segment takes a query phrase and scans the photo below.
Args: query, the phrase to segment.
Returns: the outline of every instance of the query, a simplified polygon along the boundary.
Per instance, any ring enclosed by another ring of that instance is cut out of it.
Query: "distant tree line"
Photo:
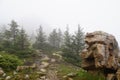
[[[13,19],[7,28],[3,27],[1,30],[0,35],[0,51],[4,51],[11,54],[15,54],[20,57],[23,57],[31,55],[28,53],[33,53],[31,51],[33,50],[31,49],[30,48],[30,43],[28,37],[28,36],[25,31],[22,27],[20,29],[20,27],[17,23],[17,21],[16,23]]]
[[[83,30],[80,26],[79,24],[78,27],[78,28],[76,32],[74,33],[76,34],[71,35],[69,32],[69,28],[67,24],[66,30],[63,34],[62,31],[59,29],[53,29],[53,31],[49,34],[48,38],[47,36],[43,30],[42,26],[39,27],[37,34],[35,43],[33,45],[34,48],[47,52],[47,50],[50,54],[50,52],[61,51],[62,51],[62,54],[61,54],[64,58],[64,60],[75,65],[79,66],[81,61],[79,54],[83,49],[84,47],[84,32],[81,30]]]
[[[81,52],[84,47],[84,33],[82,28],[81,28],[79,24],[78,27],[77,31],[73,34],[70,34],[68,24],[66,27],[66,31],[64,32],[61,31],[61,29],[53,29],[51,33],[48,35],[46,35],[44,31],[42,26],[39,26],[39,28],[36,32],[37,34],[35,38],[35,42],[33,43],[31,43],[29,38],[24,29],[18,25],[16,21],[12,20],[10,24],[9,23],[9,27],[1,29],[0,34],[0,51],[5,51],[12,54],[13,53],[20,57],[26,57],[31,55],[33,50],[39,50],[45,53],[50,53],[58,51],[62,51],[62,54],[61,54],[64,58],[64,60],[71,63],[77,66],[80,61],[79,53]]]

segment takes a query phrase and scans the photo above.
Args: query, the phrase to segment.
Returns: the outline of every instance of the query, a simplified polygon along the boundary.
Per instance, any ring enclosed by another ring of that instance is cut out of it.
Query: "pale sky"
[[[44,30],[49,32],[54,28],[59,27],[63,30],[65,30],[66,26],[66,24],[69,24],[70,32],[74,32],[77,28],[77,25],[80,24],[83,29],[84,27],[84,31],[87,32],[92,32],[97,30],[101,30],[112,34],[116,36],[116,37],[120,44],[120,29],[119,31],[120,23],[120,0],[0,0],[0,25],[7,24],[13,19],[18,22],[19,25],[24,27],[27,31],[27,32],[31,33],[33,32],[41,25],[43,26]]]

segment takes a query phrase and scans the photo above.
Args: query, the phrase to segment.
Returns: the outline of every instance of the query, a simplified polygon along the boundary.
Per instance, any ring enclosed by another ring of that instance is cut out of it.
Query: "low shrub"
[[[2,69],[6,71],[15,70],[18,65],[22,65],[22,62],[17,56],[9,54],[4,52],[0,52],[0,67],[4,68]]]
[[[31,56],[34,51],[34,50],[29,49],[27,50],[20,50],[15,53],[15,55],[19,57],[20,58],[26,58],[31,57]]]

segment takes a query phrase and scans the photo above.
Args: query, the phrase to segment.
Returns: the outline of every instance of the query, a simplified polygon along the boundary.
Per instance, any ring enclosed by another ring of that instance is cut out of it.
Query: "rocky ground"
[[[64,62],[62,58],[59,54],[53,53],[52,56],[49,56],[45,54],[41,53],[40,52],[38,56],[33,58],[33,59],[29,61],[27,59],[26,61],[26,65],[20,66],[18,66],[16,70],[9,72],[4,72],[1,68],[0,71],[0,80],[73,80],[72,77],[76,75],[76,74],[71,71],[72,69],[71,65],[67,63]],[[29,62],[31,61],[33,60],[33,62],[31,63]],[[66,67],[69,66],[71,67]]]
[[[34,57],[26,60],[24,60],[25,62],[26,63],[22,66],[18,66],[16,70],[9,72],[4,72],[1,68],[0,71],[0,80],[99,80],[97,79],[101,80],[105,80],[104,78],[99,75],[98,76],[89,74],[84,70],[79,67],[77,67],[65,62],[64,60],[63,62],[62,56],[56,53],[54,53],[51,55],[44,54],[40,52],[39,54],[38,52],[36,53],[40,55],[34,56],[32,56]]]

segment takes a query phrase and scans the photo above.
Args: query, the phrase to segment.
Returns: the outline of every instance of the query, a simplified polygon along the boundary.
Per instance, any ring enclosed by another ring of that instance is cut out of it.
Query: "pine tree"
[[[67,24],[66,31],[64,33],[64,47],[69,48],[71,47],[71,36],[69,32],[69,28]]]
[[[18,31],[18,26],[17,21],[16,23],[13,19],[9,25],[11,27],[9,29],[5,29],[4,33],[3,34],[4,37],[3,40],[2,44],[5,50],[9,51],[7,52],[11,51],[9,52],[14,52],[16,47],[16,43],[19,30]]]
[[[33,45],[35,48],[43,50],[45,49],[46,42],[46,38],[44,37],[46,37],[43,31],[43,29],[41,25],[38,30],[35,43]]]
[[[25,57],[30,56],[33,50],[30,48],[29,49],[30,44],[28,38],[28,37],[24,29],[22,29],[24,28],[20,29],[18,27],[17,21],[16,23],[13,19],[10,24],[9,23],[10,28],[5,29],[3,33],[2,31],[2,42],[0,44],[0,49],[2,45],[2,51],[6,51],[6,52],[14,54],[22,58]]]
[[[72,47],[72,38],[69,32],[69,28],[67,24],[66,31],[64,33],[64,38],[63,47],[62,52],[63,50],[63,56],[67,58],[72,56],[73,52]]]
[[[24,50],[28,49],[30,44],[28,38],[27,34],[26,34],[24,29],[22,28],[19,32],[19,36],[18,34],[16,44],[18,45],[16,45],[19,51],[20,50]]]
[[[48,40],[50,45],[55,48],[57,49],[59,47],[58,42],[58,35],[56,29],[52,29],[54,30],[50,33]]]
[[[17,21],[16,23],[13,19],[9,25],[10,27],[10,35],[13,46],[15,47],[16,39],[17,36],[19,31],[18,28],[19,25],[17,23]]]
[[[75,33],[76,34],[71,36],[69,33],[69,29],[67,26],[67,28],[64,35],[64,44],[62,52],[63,50],[63,56],[66,61],[73,64],[74,65],[80,66],[80,62],[81,60],[79,56],[80,50],[81,52],[84,47],[84,40],[83,42],[84,34],[82,31],[82,30],[78,24],[78,31]]]
[[[78,23],[78,29],[74,36],[73,37],[73,44],[75,52],[75,53],[79,55],[79,53],[83,50],[84,46],[84,34],[82,30],[83,30]]]

